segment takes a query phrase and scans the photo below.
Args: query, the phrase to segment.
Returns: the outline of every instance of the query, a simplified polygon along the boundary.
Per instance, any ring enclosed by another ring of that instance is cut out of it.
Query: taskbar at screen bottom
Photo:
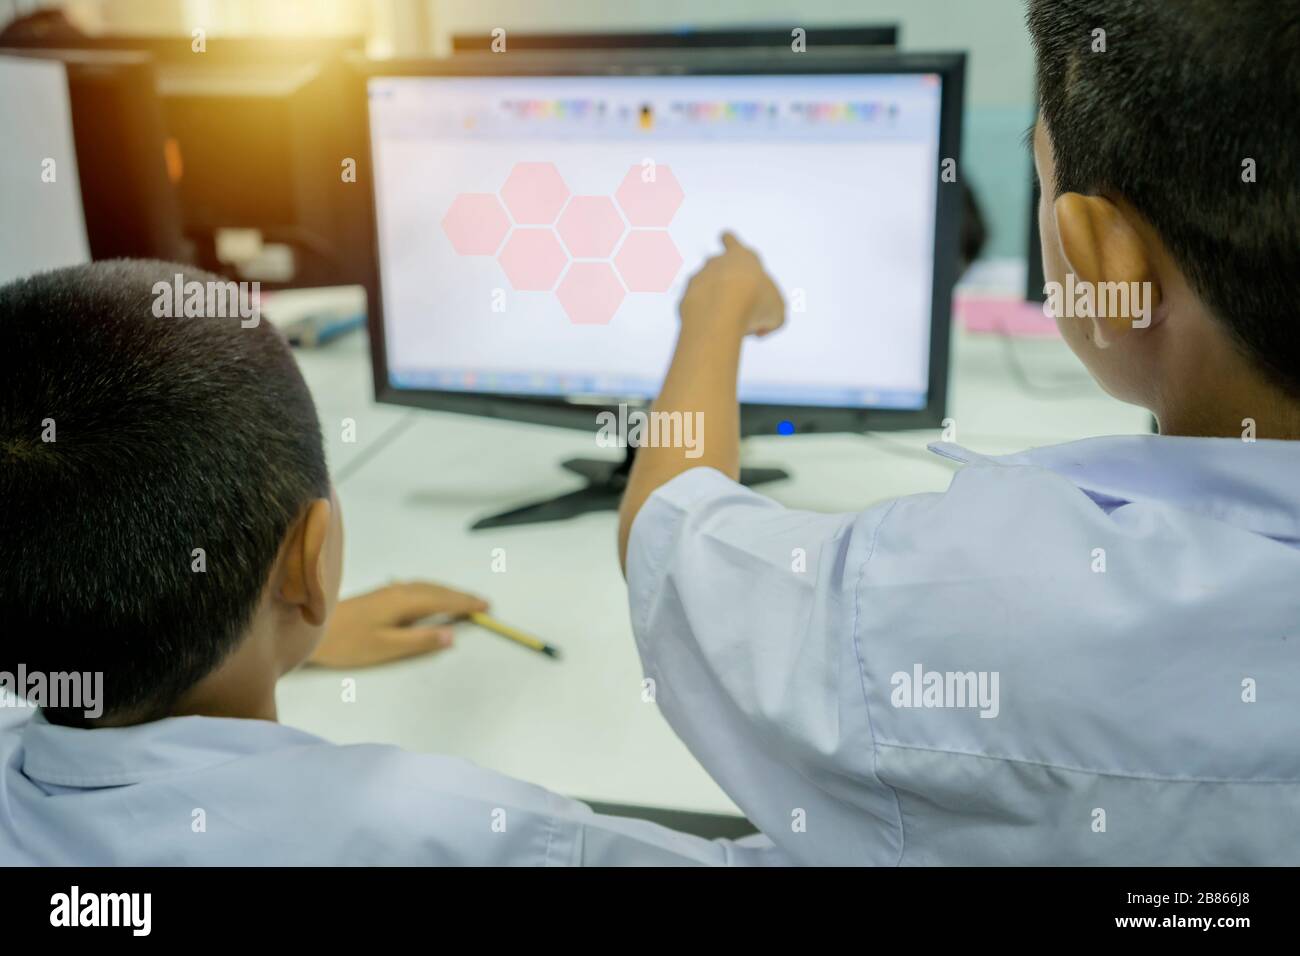
[[[389,376],[391,387],[404,390],[431,390],[483,395],[533,396],[540,399],[603,400],[615,397],[631,402],[647,401],[657,395],[660,381],[575,374],[538,373],[508,373],[468,369],[410,370],[392,369]],[[901,410],[919,410],[926,407],[928,394],[923,390],[875,389],[862,387],[784,386],[775,384],[741,385],[738,400],[748,404]]]

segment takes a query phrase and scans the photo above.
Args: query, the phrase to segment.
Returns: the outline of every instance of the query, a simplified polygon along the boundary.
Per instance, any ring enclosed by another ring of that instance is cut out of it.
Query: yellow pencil
[[[555,659],[559,659],[560,653],[558,648],[501,622],[487,614],[479,612],[473,612],[468,615],[470,621],[476,625],[538,652]]]

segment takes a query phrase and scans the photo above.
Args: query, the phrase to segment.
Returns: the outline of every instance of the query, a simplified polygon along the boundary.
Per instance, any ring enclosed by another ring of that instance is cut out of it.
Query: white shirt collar
[[[92,788],[140,783],[220,764],[249,754],[322,742],[315,736],[271,721],[193,716],[169,718],[133,726],[85,729],[50,724],[39,712],[22,727],[23,774],[39,782],[69,787]]]
[[[984,456],[949,442],[932,443],[928,448],[942,456],[965,464],[1042,467],[1064,476],[1105,508],[1130,503],[1160,503],[1213,518],[1271,538],[1300,542],[1300,441],[1261,440],[1250,442],[1232,438],[1207,438],[1148,435],[1093,438],[1000,456]]]

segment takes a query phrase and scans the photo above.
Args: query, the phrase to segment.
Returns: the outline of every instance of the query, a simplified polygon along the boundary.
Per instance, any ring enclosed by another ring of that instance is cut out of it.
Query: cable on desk
[[[333,481],[336,487],[340,485],[358,471],[368,462],[414,424],[418,417],[419,411],[411,411],[383,432],[354,458],[333,474]]]

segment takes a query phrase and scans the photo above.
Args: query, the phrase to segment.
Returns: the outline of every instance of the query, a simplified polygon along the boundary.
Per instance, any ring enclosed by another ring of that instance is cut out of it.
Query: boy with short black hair
[[[220,279],[166,263],[113,261],[49,272],[0,287],[0,324],[6,344],[0,360],[0,673],[40,676],[41,711],[7,710],[0,739],[0,863],[71,865],[250,864],[563,864],[760,862],[780,859],[766,841],[707,841],[639,821],[598,815],[577,802],[450,758],[370,745],[339,747],[276,722],[274,687],[279,677],[307,659],[353,666],[445,644],[445,633],[401,626],[432,612],[465,613],[486,607],[476,598],[428,585],[401,585],[353,602],[344,632],[329,630],[341,578],[342,526],[337,499],[330,486],[314,404],[285,344],[270,326],[233,317],[161,318],[153,311],[156,284]]]
[[[967,464],[944,494],[913,495],[849,516],[794,512],[738,485],[736,377],[742,338],[777,330],[785,318],[782,297],[754,254],[729,235],[683,296],[679,342],[656,409],[704,413],[712,436],[699,459],[668,448],[639,449],[621,512],[620,535],[638,644],[668,721],[749,818],[798,862],[854,864],[1295,864],[1300,857],[1300,703],[1295,631],[1300,618],[1300,236],[1300,5],[1293,0],[1029,0],[1042,107],[1033,145],[1044,194],[1039,217],[1047,278],[1093,291],[1135,284],[1152,306],[1057,320],[1065,340],[1107,392],[1153,411],[1163,434],[1093,439],[991,459],[944,443],[933,450]]]

